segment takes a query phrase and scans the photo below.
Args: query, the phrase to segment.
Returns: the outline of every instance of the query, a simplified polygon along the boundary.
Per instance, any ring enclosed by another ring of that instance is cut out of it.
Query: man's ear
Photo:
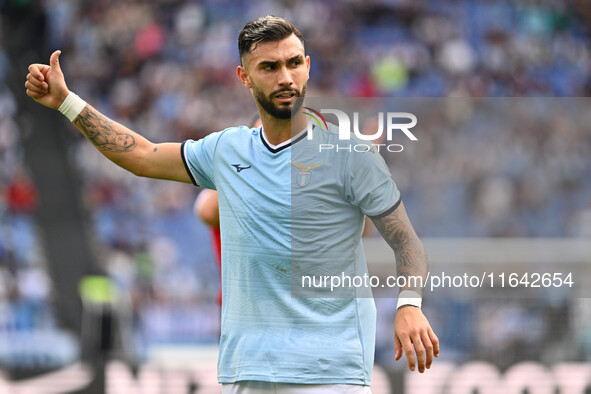
[[[241,65],[237,67],[237,74],[238,78],[243,85],[247,88],[251,88],[252,86],[250,82],[246,68]]]

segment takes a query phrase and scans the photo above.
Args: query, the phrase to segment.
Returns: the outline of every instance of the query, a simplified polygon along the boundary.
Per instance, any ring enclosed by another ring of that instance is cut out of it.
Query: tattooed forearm
[[[397,276],[403,276],[410,279],[410,277],[422,277],[424,281],[416,280],[411,280],[406,289],[414,290],[421,294],[423,290],[422,285],[427,276],[428,266],[428,262],[425,250],[422,243],[416,234],[407,216],[406,212],[402,203],[394,211],[386,216],[373,221],[382,236],[393,249],[396,257]]]
[[[115,130],[116,124],[112,121],[89,106],[86,106],[74,121],[76,126],[99,150],[107,152],[115,152],[122,153],[132,151],[136,146],[135,138],[131,134],[122,132]]]

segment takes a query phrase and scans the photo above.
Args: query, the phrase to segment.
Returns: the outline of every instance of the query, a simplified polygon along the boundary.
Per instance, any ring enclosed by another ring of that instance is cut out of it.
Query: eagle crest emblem
[[[299,171],[297,174],[297,184],[302,187],[303,187],[309,184],[311,179],[311,171],[324,165],[322,164],[313,164],[307,165],[302,163],[294,162],[290,162],[290,164],[297,168]]]

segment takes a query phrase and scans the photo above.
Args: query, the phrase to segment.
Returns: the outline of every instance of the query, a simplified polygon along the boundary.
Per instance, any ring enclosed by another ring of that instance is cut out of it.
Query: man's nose
[[[284,66],[280,68],[279,73],[279,79],[278,81],[279,85],[286,86],[291,86],[293,83],[293,79],[291,73],[287,67],[285,66]]]

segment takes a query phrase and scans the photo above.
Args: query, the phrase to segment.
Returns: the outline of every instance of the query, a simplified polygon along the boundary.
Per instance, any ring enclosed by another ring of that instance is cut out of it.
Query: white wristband
[[[74,120],[86,106],[86,102],[77,95],[71,91],[70,91],[68,95],[58,109],[58,111],[65,115],[72,123]]]
[[[410,305],[418,307],[420,309],[422,305],[422,300],[421,296],[417,292],[410,290],[404,290],[400,292],[398,299],[397,308],[398,310],[402,306],[406,305]]]

